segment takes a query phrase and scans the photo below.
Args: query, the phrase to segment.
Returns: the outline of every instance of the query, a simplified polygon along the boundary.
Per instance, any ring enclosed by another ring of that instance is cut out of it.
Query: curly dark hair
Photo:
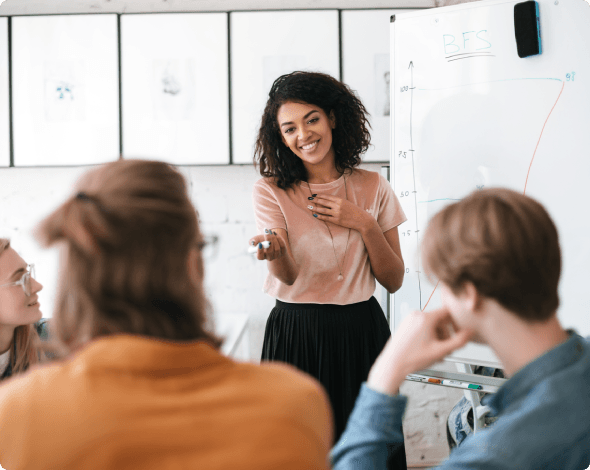
[[[324,73],[296,71],[277,78],[271,88],[262,118],[254,153],[254,165],[260,164],[260,175],[273,178],[279,188],[286,189],[299,181],[307,180],[308,175],[301,159],[294,154],[282,141],[277,119],[278,110],[285,102],[299,102],[318,106],[328,115],[333,111],[337,125],[332,134],[336,168],[340,173],[358,166],[361,162],[360,155],[368,149],[370,142],[368,112],[353,90],[343,83]]]

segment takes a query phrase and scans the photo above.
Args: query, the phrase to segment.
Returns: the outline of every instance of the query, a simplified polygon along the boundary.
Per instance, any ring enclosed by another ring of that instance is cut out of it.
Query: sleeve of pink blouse
[[[377,220],[383,232],[385,232],[396,227],[407,220],[402,208],[395,194],[391,185],[386,178],[379,174],[379,187],[377,191],[377,195],[379,202],[379,210]]]
[[[257,229],[259,234],[264,233],[264,229],[287,229],[286,224],[285,217],[282,211],[273,188],[270,183],[263,178],[259,180],[254,184],[253,195],[253,201],[254,211]]]

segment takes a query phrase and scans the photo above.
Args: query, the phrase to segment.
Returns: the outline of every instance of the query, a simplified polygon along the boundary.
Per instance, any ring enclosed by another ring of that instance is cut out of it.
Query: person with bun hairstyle
[[[46,359],[40,340],[47,339],[48,333],[47,319],[43,319],[37,294],[44,287],[35,279],[34,265],[28,265],[10,245],[10,240],[0,237],[0,380],[4,380],[15,374],[26,371],[29,367]]]
[[[328,468],[328,453],[332,442],[331,415],[328,399],[319,383],[289,365],[239,363],[219,353],[220,339],[205,328],[210,308],[203,290],[204,268],[201,252],[205,245],[195,208],[190,201],[184,177],[170,165],[158,161],[120,160],[91,170],[79,181],[76,193],[44,220],[37,231],[44,245],[61,248],[61,269],[51,334],[61,357],[49,365],[12,379],[0,388],[0,464],[7,469],[116,470],[137,469],[315,469]]]
[[[398,394],[399,388],[407,375],[430,366],[470,341],[489,345],[499,359],[509,379],[486,403],[497,419],[492,425],[467,437],[438,468],[484,470],[492,469],[535,470],[543,469],[580,470],[590,466],[590,340],[571,330],[564,330],[556,316],[559,303],[558,286],[561,269],[561,255],[556,227],[544,207],[533,199],[510,189],[491,188],[475,192],[458,202],[448,205],[431,219],[422,242],[423,268],[431,280],[438,283],[443,307],[430,311],[416,311],[405,318],[376,361],[360,394],[346,429],[331,455],[335,470],[369,468],[377,470],[385,468],[387,442],[404,440],[398,431],[408,398]]]
[[[362,156],[370,144],[368,113],[361,101],[348,86],[326,74],[300,71],[280,76],[271,87],[258,134],[254,157],[262,178],[254,184],[253,199],[258,234],[250,239],[251,245],[258,247],[257,259],[267,260],[269,272],[263,290],[277,300],[266,324],[262,361],[285,361],[318,379],[327,390],[334,411],[336,436],[340,436],[371,366],[390,336],[390,330],[383,311],[373,296],[377,280],[390,292],[396,292],[402,284],[404,269],[397,228],[406,218],[390,184],[379,173],[358,169]],[[405,468],[405,450],[399,445],[396,468]],[[263,240],[271,243],[266,249],[262,244]]]

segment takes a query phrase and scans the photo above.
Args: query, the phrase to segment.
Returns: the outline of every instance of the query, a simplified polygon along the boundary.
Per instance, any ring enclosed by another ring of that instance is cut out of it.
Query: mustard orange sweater
[[[258,365],[234,362],[204,342],[176,343],[129,335],[116,335],[94,340],[69,359],[35,368],[24,374],[5,381],[0,387],[0,464],[7,470],[34,469],[84,470],[247,469],[324,469],[328,467],[328,455],[332,442],[332,418],[327,395],[315,380],[287,365],[275,364]]]

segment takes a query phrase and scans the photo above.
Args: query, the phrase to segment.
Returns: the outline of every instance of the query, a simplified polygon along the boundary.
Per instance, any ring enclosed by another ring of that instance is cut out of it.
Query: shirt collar
[[[167,375],[182,374],[195,369],[224,364],[229,365],[233,363],[230,359],[224,356],[214,347],[205,341],[183,342],[176,342],[143,336],[123,334],[118,334],[95,339],[86,345],[72,357],[72,365],[95,371],[102,370],[120,371],[133,374],[152,373],[162,372]]]
[[[567,330],[570,335],[569,339],[550,350],[522,368],[503,385],[489,400],[488,405],[498,414],[516,400],[524,396],[543,379],[551,376],[578,361],[583,355],[588,353],[588,345],[581,336],[572,330]]]

